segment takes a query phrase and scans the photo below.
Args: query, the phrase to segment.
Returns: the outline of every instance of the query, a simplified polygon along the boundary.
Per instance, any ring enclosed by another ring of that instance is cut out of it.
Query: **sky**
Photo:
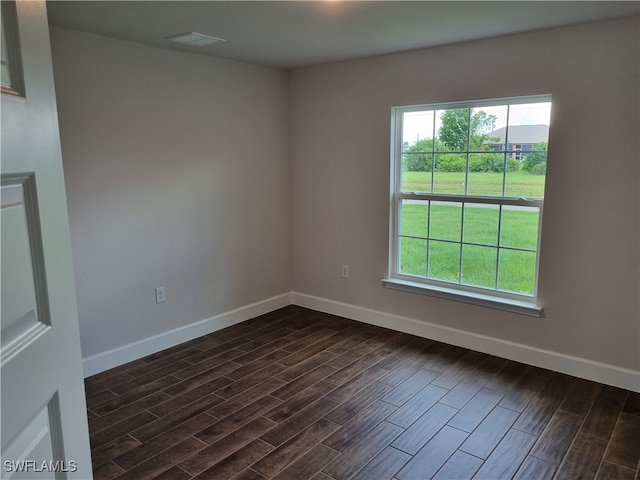
[[[473,109],[475,111],[481,110],[489,114],[497,117],[495,124],[494,130],[507,126],[507,117],[510,126],[519,125],[534,125],[539,124],[550,125],[551,103],[549,102],[539,103],[521,104],[508,106],[504,105],[500,106],[484,107]],[[403,122],[403,141],[412,144],[420,140],[427,138],[433,138],[435,132],[436,136],[441,125],[440,118],[442,110],[434,112],[433,111],[417,112],[405,112]]]

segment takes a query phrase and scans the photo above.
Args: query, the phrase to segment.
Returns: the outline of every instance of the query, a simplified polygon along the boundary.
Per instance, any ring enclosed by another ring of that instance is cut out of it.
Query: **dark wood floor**
[[[282,479],[300,480],[469,479],[639,479],[640,441],[640,394],[630,392],[457,347],[291,306],[88,378],[86,388],[95,479]]]

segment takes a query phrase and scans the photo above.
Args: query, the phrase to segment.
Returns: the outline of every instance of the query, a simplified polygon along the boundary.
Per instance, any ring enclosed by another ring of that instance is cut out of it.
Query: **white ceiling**
[[[156,46],[233,59],[273,67],[290,68],[390,53],[509,34],[640,14],[640,1],[443,1],[134,1],[87,1],[48,1],[49,22],[54,25],[110,36]],[[223,38],[226,42],[204,47],[183,46],[163,39],[169,36],[192,31]]]

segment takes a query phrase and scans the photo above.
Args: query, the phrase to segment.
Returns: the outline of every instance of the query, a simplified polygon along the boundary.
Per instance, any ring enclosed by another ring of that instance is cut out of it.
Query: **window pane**
[[[435,241],[431,240],[429,243],[429,267],[428,274],[430,278],[454,282],[459,282],[460,255],[460,244],[454,243]]]
[[[466,154],[435,154],[435,161],[434,186],[434,193],[461,194],[465,194],[465,186]]]
[[[426,255],[427,251],[427,240],[401,237],[400,242],[399,262],[400,268],[400,273],[412,275],[426,276],[427,268],[427,259]]]
[[[498,205],[492,205],[474,204],[466,203],[464,207],[464,230],[463,241],[466,243],[472,243],[497,246],[498,242],[499,218],[500,209]]]
[[[428,202],[424,201],[407,200],[403,200],[401,206],[400,229],[401,235],[422,237],[427,238],[428,206]]]
[[[467,108],[463,109],[441,110],[436,112],[436,124],[437,134],[436,151],[445,152],[463,152],[467,150],[469,139],[469,121],[470,109]]]
[[[431,211],[429,237],[434,239],[459,241],[461,240],[462,204],[451,202],[431,202]]]
[[[469,161],[468,194],[475,195],[502,196],[503,187],[504,154],[494,153],[496,154],[471,154]]]
[[[520,159],[509,158],[505,184],[505,195],[513,197],[540,198],[544,197],[544,192],[547,158],[546,143],[538,145],[531,146],[532,151],[520,151],[518,154]]]
[[[402,181],[401,188],[403,192],[412,192],[431,193],[431,154],[415,154],[403,154],[402,177]]]
[[[502,210],[501,223],[500,245],[519,248],[533,249],[537,249],[538,237],[539,209],[535,207],[504,206]]]
[[[501,249],[499,260],[499,271],[498,288],[502,290],[532,295],[534,294],[536,259],[536,252],[530,252]]]
[[[506,147],[508,160],[505,195],[515,197],[543,197],[544,189],[544,178],[546,171],[546,157],[551,107],[551,103],[534,103],[534,104],[511,105],[509,112],[509,123],[507,131]]]
[[[471,285],[495,288],[496,284],[497,252],[499,249],[490,247],[483,247],[471,245],[463,245],[462,270],[462,282]]]
[[[428,111],[405,112],[403,115],[403,127],[402,131],[403,151],[409,151],[416,147],[422,151],[427,151],[431,152],[433,150],[432,141],[434,137],[434,124],[435,112],[432,110]],[[428,144],[422,141],[430,139]]]
[[[511,197],[540,198],[544,197],[545,177],[544,172],[539,174],[537,173],[531,173],[524,170],[525,165],[529,161],[527,157],[531,156],[531,162],[543,166],[537,167],[546,170],[546,153],[544,153],[544,157],[539,163],[536,159],[537,153],[532,153],[525,156],[522,161],[512,159],[508,159],[508,170],[506,174],[505,187],[505,196]]]
[[[471,151],[503,152],[505,150],[506,138],[506,130],[508,114],[508,105],[498,105],[496,106],[480,107],[472,109],[471,114]]]

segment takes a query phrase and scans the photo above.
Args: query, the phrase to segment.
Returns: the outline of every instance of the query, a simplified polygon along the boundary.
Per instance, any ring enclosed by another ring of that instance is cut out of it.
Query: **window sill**
[[[502,310],[535,317],[543,317],[543,309],[535,304],[527,302],[476,293],[457,290],[449,288],[432,285],[427,285],[420,283],[391,278],[382,279],[382,284],[387,288],[413,293],[431,296]]]

